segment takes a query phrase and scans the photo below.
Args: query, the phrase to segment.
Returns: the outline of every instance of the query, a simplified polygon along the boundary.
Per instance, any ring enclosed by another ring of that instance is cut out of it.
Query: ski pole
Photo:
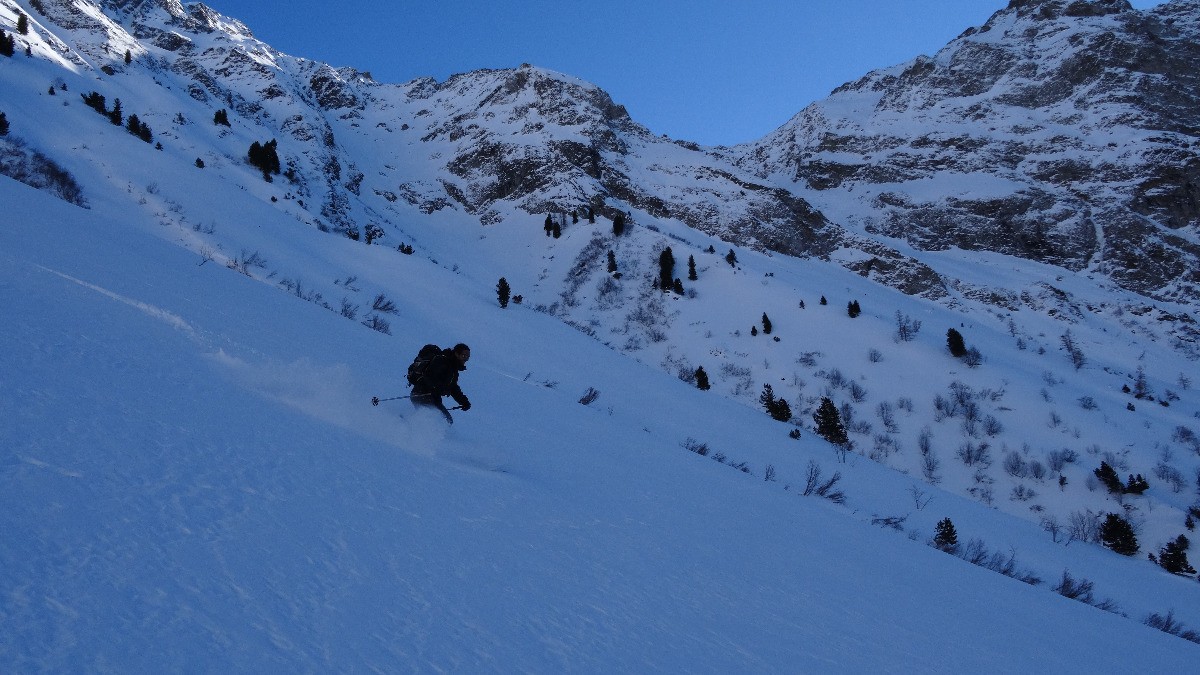
[[[405,399],[411,398],[411,394],[407,396],[402,396],[387,398],[380,399],[379,397],[372,397],[371,402],[373,406],[378,406],[381,401],[387,401]]]

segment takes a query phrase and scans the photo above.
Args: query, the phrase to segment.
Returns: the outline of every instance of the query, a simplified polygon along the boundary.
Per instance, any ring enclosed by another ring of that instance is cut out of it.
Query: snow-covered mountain
[[[755,173],[802,186],[798,193],[839,224],[855,232],[898,239],[920,250],[962,249],[992,251],[1107,277],[1122,287],[1156,298],[1196,302],[1200,271],[1200,145],[1196,144],[1200,121],[1200,2],[1177,0],[1143,12],[1123,1],[1014,0],[980,27],[969,29],[938,53],[869,74],[836,90],[828,99],[814,103],[768,137],[732,153],[740,165]]]
[[[1185,61],[1200,11],[1190,0],[1139,13],[1118,2],[1015,2],[938,53],[848,84],[758,144],[710,149],[651,135],[593,84],[532,66],[396,84],[276,52],[235,19],[174,1],[0,0],[0,25],[14,41],[14,56],[0,59],[0,152],[5,306],[1,436],[5,516],[6,624],[0,658],[21,668],[137,669],[199,661],[209,669],[450,668],[517,670],[634,668],[740,670],[938,668],[1103,667],[1091,650],[1119,643],[1165,667],[1195,655],[1191,643],[1150,633],[1140,622],[1170,615],[1172,632],[1197,639],[1200,583],[1151,563],[1200,516],[1200,397],[1194,388],[1196,300],[1191,271],[1196,225],[1187,175],[1194,139]],[[473,344],[467,387],[475,405],[446,436],[407,411],[363,404],[388,392],[423,342]],[[1129,559],[1100,546],[1098,528],[1110,512],[1133,524],[1141,549]],[[813,431],[821,400],[835,402],[851,442],[839,450]],[[1095,476],[1101,462],[1150,483],[1145,493],[1109,492]],[[951,518],[963,541],[956,558],[927,547],[940,520]],[[955,603],[998,608],[968,623],[983,641],[954,639],[964,620]],[[1079,598],[1111,612],[1061,600],[1063,574],[1095,586]],[[689,606],[712,622],[711,640],[673,642],[691,631]],[[766,384],[792,415],[779,423],[761,411]],[[678,293],[659,289],[663,259],[672,260]],[[502,276],[521,301],[499,308],[496,286]],[[966,357],[948,353],[948,329],[965,337]],[[964,72],[993,57],[986,82]],[[926,620],[911,632],[893,632],[912,614]],[[802,579],[779,576],[805,558]],[[1042,239],[1004,236],[1004,224]],[[694,387],[702,366],[713,388]],[[375,596],[404,609],[379,611]]]

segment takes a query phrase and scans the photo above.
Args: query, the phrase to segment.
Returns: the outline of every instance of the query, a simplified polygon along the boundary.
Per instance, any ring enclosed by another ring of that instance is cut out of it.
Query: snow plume
[[[233,379],[252,391],[293,408],[312,418],[362,435],[415,454],[434,456],[442,445],[446,432],[446,425],[435,411],[413,410],[407,399],[386,402],[378,406],[365,405],[363,398],[364,386],[356,380],[351,368],[346,363],[320,364],[307,357],[286,363],[268,359],[253,363],[219,348],[209,357],[229,373]]]

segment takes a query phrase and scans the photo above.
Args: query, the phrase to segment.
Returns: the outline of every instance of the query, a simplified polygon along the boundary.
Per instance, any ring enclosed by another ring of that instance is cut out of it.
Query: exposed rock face
[[[828,100],[815,103],[764,140],[730,151],[738,165],[762,177],[793,184],[819,208],[849,199],[861,234],[901,238],[920,250],[952,248],[1000,252],[1078,270],[1086,268],[1108,275],[1125,288],[1156,297],[1194,300],[1200,287],[1200,248],[1195,234],[1200,215],[1200,2],[1177,0],[1148,12],[1135,11],[1125,0],[1015,0],[978,29],[970,29],[936,55],[870,74],[835,91]]]

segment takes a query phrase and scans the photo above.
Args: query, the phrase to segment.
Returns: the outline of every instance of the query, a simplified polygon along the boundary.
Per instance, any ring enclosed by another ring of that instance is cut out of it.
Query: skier
[[[470,357],[470,350],[467,345],[460,343],[449,349],[444,349],[430,359],[414,382],[410,400],[415,407],[433,407],[441,412],[449,424],[453,424],[453,419],[442,401],[443,396],[451,396],[463,411],[468,411],[472,405],[461,389],[458,383],[459,373],[466,369],[466,364]]]

